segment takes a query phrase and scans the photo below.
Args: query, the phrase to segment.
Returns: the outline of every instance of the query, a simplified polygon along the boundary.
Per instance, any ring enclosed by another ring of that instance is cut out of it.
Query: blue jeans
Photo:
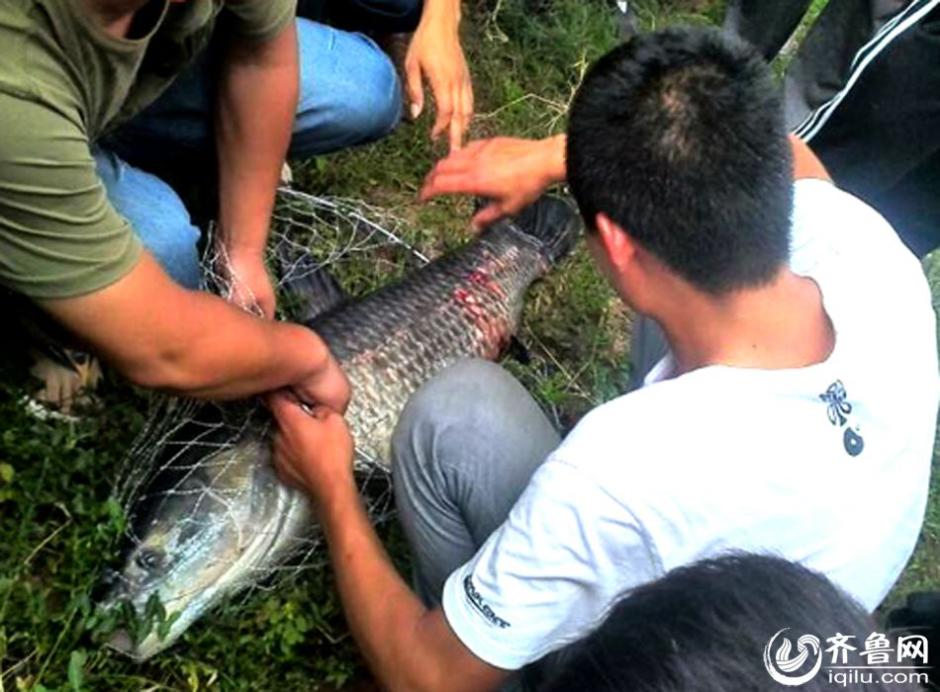
[[[212,127],[213,72],[211,55],[205,56],[179,77],[158,100],[103,142],[94,152],[98,171],[112,204],[131,224],[145,245],[172,278],[187,288],[198,288],[201,276],[197,244],[200,235],[182,201],[172,187],[152,172],[191,159],[203,162],[215,160]],[[400,122],[401,92],[398,77],[388,57],[365,35],[340,30],[301,18],[297,22],[300,57],[300,93],[289,157],[303,158],[373,141],[387,135]]]

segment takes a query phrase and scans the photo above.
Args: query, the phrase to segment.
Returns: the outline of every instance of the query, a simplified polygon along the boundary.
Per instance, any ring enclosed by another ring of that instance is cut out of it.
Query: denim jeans
[[[197,247],[199,233],[178,193],[154,171],[185,167],[195,160],[203,167],[215,159],[212,126],[212,100],[215,69],[211,55],[206,55],[179,77],[158,100],[102,142],[94,151],[97,169],[114,207],[129,221],[145,245],[172,278],[187,288],[197,288],[201,277]],[[398,78],[389,58],[368,37],[301,18],[297,22],[300,57],[300,93],[289,157],[303,158],[373,141],[386,135],[400,122],[401,90]]]

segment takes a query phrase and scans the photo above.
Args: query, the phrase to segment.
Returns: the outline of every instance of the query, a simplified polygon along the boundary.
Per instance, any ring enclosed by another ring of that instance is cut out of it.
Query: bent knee
[[[201,276],[197,246],[200,234],[182,200],[168,184],[156,176],[128,165],[112,153],[98,150],[95,155],[97,171],[106,189],[108,198],[115,210],[128,221],[143,245],[174,280],[188,288],[198,288]]]
[[[436,427],[461,426],[475,424],[483,425],[500,419],[501,409],[508,405],[506,394],[517,395],[516,389],[522,386],[505,370],[497,364],[481,359],[464,359],[450,366],[425,383],[409,400],[402,414],[399,426],[413,425],[421,421],[432,421]]]
[[[402,110],[402,97],[400,80],[390,58],[376,47],[369,63],[363,70],[361,88],[355,94],[351,94],[344,109],[344,115],[350,127],[356,134],[361,142],[376,140],[389,134],[400,122]]]
[[[347,33],[314,25],[307,30],[313,36],[322,35],[327,45],[307,50],[312,54],[309,61],[302,69],[302,96],[290,155],[297,157],[324,153],[377,140],[389,134],[401,121],[402,103],[401,84],[390,58],[370,39],[364,35]]]
[[[402,413],[393,435],[392,450],[396,472],[403,470],[402,466],[437,464],[444,461],[478,457],[466,451],[494,437],[502,437],[507,426],[511,426],[521,404],[533,405],[524,388],[507,371],[495,364],[481,359],[467,359],[450,366],[423,385],[409,400]]]
[[[198,250],[199,230],[190,223],[187,215],[186,220],[163,225],[158,228],[136,228],[143,244],[170,277],[185,288],[192,289],[198,288],[201,278],[201,270]]]
[[[376,47],[360,60],[355,81],[345,93],[334,95],[336,100],[331,112],[336,137],[347,146],[363,144],[381,139],[390,133],[400,122],[402,109],[401,85],[391,60]]]

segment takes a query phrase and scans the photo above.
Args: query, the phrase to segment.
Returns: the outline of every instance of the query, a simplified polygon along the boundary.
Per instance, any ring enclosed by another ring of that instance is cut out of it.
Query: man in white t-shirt
[[[572,106],[567,143],[568,181],[588,226],[588,245],[601,271],[626,303],[662,326],[671,351],[646,377],[642,388],[595,409],[561,442],[530,396],[498,366],[476,361],[462,362],[428,383],[408,404],[394,436],[395,490],[403,526],[413,549],[419,599],[390,564],[361,507],[351,472],[352,444],[342,418],[322,408],[311,417],[284,397],[271,400],[280,428],[275,454],[282,474],[310,490],[319,510],[350,626],[380,682],[393,689],[491,689],[512,673],[592,632],[620,597],[676,567],[735,550],[775,554],[823,573],[871,610],[895,582],[914,547],[924,512],[938,398],[936,339],[929,290],[918,263],[876,211],[832,185],[822,165],[803,143],[786,135],[777,88],[766,65],[746,46],[709,29],[673,29],[636,38],[602,58],[588,74]]]

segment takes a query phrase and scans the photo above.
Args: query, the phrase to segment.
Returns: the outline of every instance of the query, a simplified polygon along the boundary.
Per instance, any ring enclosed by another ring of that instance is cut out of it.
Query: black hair
[[[822,575],[777,557],[733,554],[673,570],[662,578],[638,588],[616,605],[599,629],[564,654],[555,676],[539,688],[546,692],[589,690],[593,692],[678,692],[688,690],[711,692],[788,689],[770,677],[764,658],[765,647],[774,656],[787,638],[792,648],[787,658],[798,656],[799,638],[809,634],[817,637],[818,649],[809,648],[808,660],[789,676],[809,674],[819,656],[823,657],[819,672],[797,688],[802,692],[814,692],[831,689],[907,692],[918,688],[911,684],[880,682],[878,670],[865,671],[865,677],[833,685],[823,664],[830,664],[826,640],[838,634],[853,635],[852,645],[862,652],[866,638],[879,629],[866,611]],[[769,641],[783,628],[790,628],[777,636],[771,648]]]
[[[792,186],[792,157],[783,116],[780,90],[768,66],[750,46],[713,28],[677,27],[638,36],[602,57],[589,71],[572,104],[568,129],[567,162],[569,184],[590,230],[599,211],[605,213],[641,245],[694,286],[713,295],[769,283],[788,259]]]

